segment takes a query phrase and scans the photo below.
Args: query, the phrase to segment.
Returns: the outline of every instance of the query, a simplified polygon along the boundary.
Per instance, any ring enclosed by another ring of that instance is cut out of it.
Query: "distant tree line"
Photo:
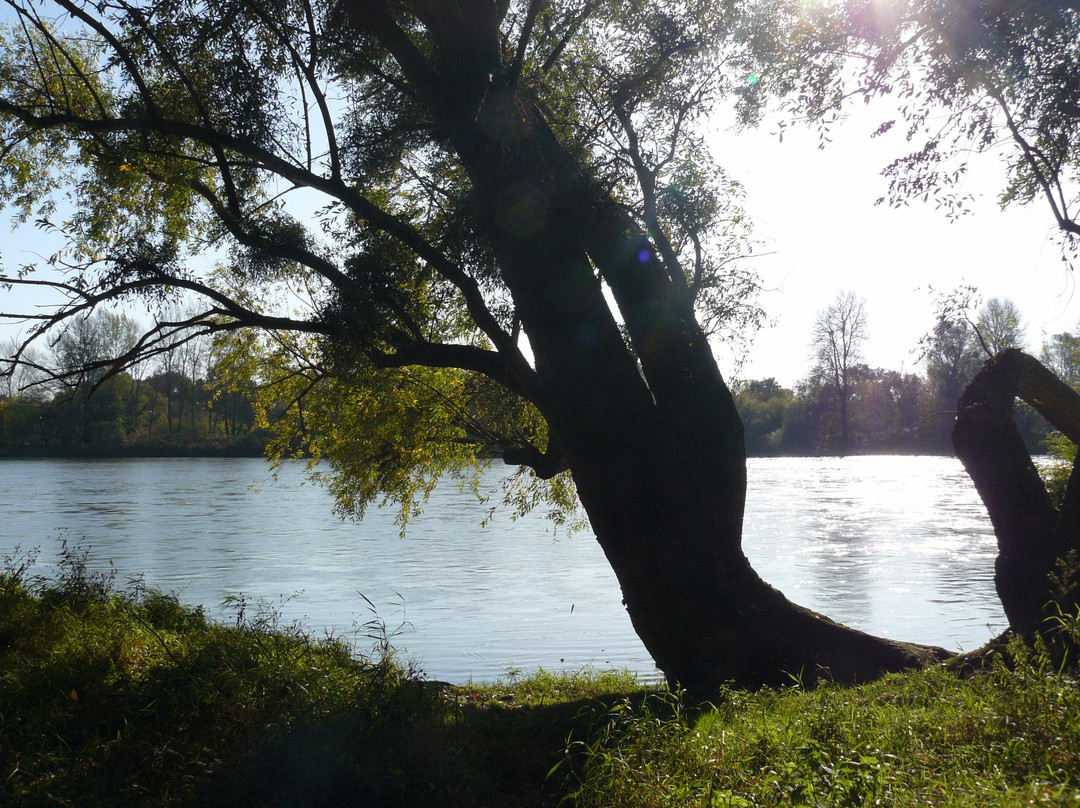
[[[128,353],[142,333],[139,324],[125,315],[101,310],[86,318],[74,319],[46,352],[27,352],[12,373],[0,378],[0,454],[115,454],[198,453],[261,454],[272,437],[266,423],[276,407],[259,391],[253,367],[237,372],[257,352],[247,343],[216,343],[206,337],[188,338],[173,348],[114,373],[114,358]],[[952,453],[951,432],[958,397],[989,356],[1008,347],[1024,347],[1024,330],[1020,313],[1012,301],[991,298],[970,317],[977,296],[968,287],[938,298],[936,322],[917,347],[921,373],[870,367],[862,357],[869,331],[865,301],[845,291],[817,315],[810,338],[811,369],[791,390],[771,378],[736,382],[736,400],[744,425],[747,452],[752,455],[807,455],[861,453]],[[1066,332],[1046,337],[1040,351],[1042,362],[1068,384],[1080,390],[1080,326],[1077,334]],[[1031,450],[1042,451],[1051,434],[1046,422],[1029,408],[1018,406],[1020,432]]]
[[[0,377],[0,454],[111,454],[202,453],[261,454],[268,438],[266,431],[257,428],[254,381],[244,385],[223,377],[221,351],[207,338],[186,339],[169,350],[115,373],[114,358],[129,353],[143,332],[138,323],[125,315],[100,310],[90,316],[72,319],[64,331],[46,350],[28,350],[9,375]]]
[[[1012,301],[992,298],[978,308],[974,289],[964,288],[938,298],[936,324],[921,340],[917,350],[921,373],[870,367],[863,359],[862,348],[869,334],[864,300],[850,293],[841,293],[830,306],[818,313],[811,337],[812,368],[793,390],[782,387],[774,378],[736,383],[736,401],[744,424],[747,453],[754,455],[807,455],[859,453],[952,453],[951,431],[959,395],[991,355],[1010,347],[1024,347],[1024,328],[1019,310]],[[1066,332],[1046,337],[1041,347],[1041,360],[1068,384],[1080,390],[1080,334]],[[1024,405],[1017,405],[1018,428],[1030,450],[1044,451],[1051,429],[1039,415]]]

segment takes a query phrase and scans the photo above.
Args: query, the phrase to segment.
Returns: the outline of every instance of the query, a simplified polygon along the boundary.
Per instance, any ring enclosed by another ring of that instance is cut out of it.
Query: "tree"
[[[1012,300],[992,297],[981,308],[974,326],[985,348],[991,356],[1010,348],[1022,348],[1024,330],[1019,309]]]
[[[972,478],[986,506],[998,539],[999,553],[995,566],[995,585],[1011,628],[1022,635],[1032,635],[1057,608],[1072,612],[1080,603],[1076,561],[1080,556],[1080,496],[1071,477],[1061,502],[1055,505],[1020,438],[1012,414],[1015,398],[1022,398],[1074,443],[1080,442],[1080,395],[1033,358],[1016,349],[1007,349],[990,360],[964,392],[954,432],[956,451]]]
[[[918,429],[923,417],[921,400],[924,389],[923,380],[915,375],[877,369],[862,368],[854,390],[852,405],[849,413],[854,432],[861,435],[865,446],[871,451],[910,451],[918,447]]]
[[[261,383],[276,383],[300,438],[335,464],[334,488],[345,510],[357,513],[384,495],[408,513],[439,476],[498,448],[507,462],[528,470],[528,490],[565,505],[572,486],[617,577],[634,627],[669,680],[707,695],[726,682],[785,682],[788,671],[853,681],[939,658],[945,653],[862,634],[792,604],[755,574],[740,547],[746,481],[742,425],[707,338],[758,316],[735,269],[751,248],[735,185],[704,157],[702,123],[719,99],[738,97],[747,118],[760,91],[751,49],[770,42],[770,29],[752,9],[706,0],[672,3],[542,0],[343,0],[333,3],[238,2],[48,3],[8,1],[13,17],[0,57],[0,194],[19,214],[60,232],[71,244],[42,275],[20,270],[5,282],[68,294],[68,303],[41,319],[30,339],[104,304],[138,297],[160,310],[183,292],[207,303],[198,313],[152,326],[113,368],[175,347],[175,338],[263,329]],[[788,19],[784,10],[766,9],[765,23]]]
[[[1080,389],[1080,338],[1069,332],[1064,332],[1050,336],[1043,344],[1040,356],[1041,362],[1065,383],[1074,389]]]
[[[36,383],[43,381],[43,374],[37,369],[38,364],[35,352],[32,348],[27,350],[23,363],[12,363],[8,369],[4,367],[4,362],[0,358],[0,448],[5,448],[11,443],[27,438],[30,431],[26,423],[32,420],[31,414],[46,396],[46,391],[43,386]],[[6,342],[2,351],[10,356],[15,356],[20,346],[14,337]]]
[[[872,0],[851,0],[843,5],[825,5],[815,16],[815,33],[808,36],[805,27],[789,27],[782,48],[793,56],[775,68],[784,84],[803,88],[793,106],[825,127],[848,100],[892,96],[900,102],[895,115],[882,121],[878,135],[902,124],[914,150],[892,162],[884,171],[890,182],[885,199],[895,206],[932,197],[952,215],[963,215],[970,207],[960,185],[973,155],[995,150],[1004,160],[1006,182],[999,199],[1002,206],[1039,201],[1048,206],[1064,243],[1075,248],[1080,232],[1076,192],[1080,174],[1080,56],[1074,47],[1080,32],[1080,4],[1072,0],[1033,0],[1019,4],[1002,0],[904,0],[884,6]]]
[[[843,454],[850,449],[849,405],[856,378],[856,370],[861,358],[862,345],[867,338],[867,323],[864,300],[853,293],[844,291],[838,294],[833,303],[818,313],[813,329],[811,343],[816,361],[813,372],[821,378],[836,398],[840,430],[839,450]]]
[[[875,3],[858,1],[847,9],[856,23],[842,34],[867,57],[857,93],[870,95],[894,92],[909,100],[899,112],[917,149],[888,167],[892,204],[933,195],[956,213],[963,212],[965,200],[957,188],[972,153],[985,152],[1005,142],[1006,181],[1001,205],[1039,200],[1049,207],[1065,247],[1063,258],[1068,262],[1080,243],[1080,196],[1080,50],[1080,4],[1072,0],[1036,0],[1022,4],[993,0],[962,0],[952,3],[914,0],[886,15],[876,13]],[[1027,635],[1039,629],[1047,602],[1073,608],[1077,597],[1066,559],[1077,552],[1080,520],[1080,490],[1074,470],[1062,502],[1054,507],[1013,422],[1014,402],[1019,396],[1067,436],[1073,434],[1080,399],[1035,360],[1013,348],[999,353],[983,367],[961,397],[953,433],[954,446],[979,491],[994,524],[1000,551],[994,580],[1012,628]],[[838,102],[837,82],[825,82],[809,104],[825,110]],[[896,119],[883,122],[881,132],[896,124]]]
[[[77,435],[69,435],[68,439],[88,444],[107,435],[116,435],[124,411],[121,384],[131,382],[127,375],[111,375],[108,370],[113,357],[129,353],[138,341],[140,328],[131,318],[105,310],[98,310],[85,315],[68,318],[53,347],[54,376],[65,385],[58,397],[73,408],[78,427]]]
[[[751,455],[774,454],[780,449],[781,432],[788,407],[792,404],[794,397],[792,391],[782,388],[774,378],[760,380],[753,380],[737,385],[735,398],[737,407],[744,426],[744,437],[747,453]]]
[[[917,349],[919,361],[926,367],[928,426],[935,451],[947,452],[952,448],[951,431],[961,393],[976,375],[982,362],[987,358],[972,323],[970,312],[980,301],[977,290],[970,286],[962,286],[947,293],[935,293],[935,319],[933,327],[920,338]]]

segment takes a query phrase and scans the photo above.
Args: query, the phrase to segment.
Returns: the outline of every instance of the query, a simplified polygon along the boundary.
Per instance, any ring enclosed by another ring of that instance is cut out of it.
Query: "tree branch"
[[[368,32],[391,54],[422,99],[428,104],[432,103],[437,93],[437,81],[435,73],[424,56],[387,10],[386,3],[378,0],[342,0],[337,9],[347,10],[350,23],[360,30]]]
[[[515,85],[520,78],[528,48],[537,17],[549,0],[530,0],[522,30],[517,47],[515,56],[508,73],[507,80],[510,85]]]
[[[568,469],[566,462],[556,443],[552,442],[547,451],[542,452],[531,444],[520,444],[504,447],[502,455],[503,461],[508,465],[526,466],[532,469],[538,478],[547,480]]]
[[[1070,218],[1066,209],[1059,206],[1048,178],[1040,165],[1039,160],[1034,148],[1030,145],[1019,129],[1006,102],[1000,93],[995,88],[988,88],[987,92],[999,106],[1005,115],[1007,126],[1013,139],[1020,147],[1026,162],[1033,173],[1049,204],[1059,226],[1063,231],[1080,236],[1080,224]]]
[[[370,201],[363,194],[339,181],[324,177],[294,164],[263,148],[209,127],[165,118],[122,118],[90,119],[71,113],[40,115],[0,98],[0,111],[10,114],[32,128],[45,129],[69,126],[87,133],[104,132],[146,131],[189,139],[246,156],[267,170],[300,186],[320,191],[344,203],[361,219],[401,242],[458,289],[473,320],[504,356],[508,357],[518,374],[526,378],[532,371],[520,350],[489,310],[476,281],[427,240],[418,230]]]
[[[500,353],[468,345],[418,342],[398,347],[394,352],[377,354],[373,359],[380,367],[393,368],[415,365],[431,367],[456,368],[478,372],[497,382],[515,394],[531,402],[539,409],[543,410],[540,387],[533,378],[523,380],[514,372]]]
[[[1049,578],[1057,559],[1064,558],[1069,550],[1080,549],[1080,524],[1076,518],[1076,502],[1068,503],[1070,493],[1075,501],[1078,477],[1075,467],[1069,485],[1066,508],[1060,513],[1055,509],[1013,422],[1011,413],[1016,396],[1025,400],[1072,440],[1080,439],[1080,396],[1032,357],[1016,349],[1008,349],[988,361],[962,394],[953,433],[955,450],[975,484],[993,524],[999,548],[995,579],[998,594],[1011,627],[1022,634],[1038,629],[1043,608],[1052,597]]]

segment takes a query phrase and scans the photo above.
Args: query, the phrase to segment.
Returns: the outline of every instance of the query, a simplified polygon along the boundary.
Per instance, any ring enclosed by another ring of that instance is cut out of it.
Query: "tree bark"
[[[395,55],[468,173],[481,216],[534,357],[537,385],[532,400],[548,420],[550,435],[572,476],[597,538],[618,579],[632,624],[669,682],[708,699],[724,684],[783,684],[796,677],[807,683],[823,676],[852,683],[945,657],[945,651],[894,642],[855,631],[793,604],[757,576],[740,548],[747,475],[741,420],[684,290],[678,290],[649,240],[622,207],[594,185],[579,160],[561,144],[527,96],[501,66],[498,42],[479,15],[459,15],[452,4],[417,2],[414,7],[434,42],[434,56],[422,58],[387,18],[361,17]],[[611,290],[633,347],[629,348],[604,294],[603,283]]]
[[[476,76],[466,75],[465,37],[460,30],[447,51],[455,62],[454,83],[439,87],[437,112],[468,171],[508,286],[533,350],[542,393],[542,409],[571,473],[598,540],[618,578],[632,624],[670,683],[707,698],[725,683],[781,685],[796,677],[808,682],[823,676],[851,683],[944,657],[944,651],[899,643],[858,632],[793,604],[756,575],[740,548],[746,483],[742,424],[690,304],[641,252],[648,241],[621,209],[598,194],[528,102],[516,89],[491,83],[478,99],[474,90],[498,70],[471,51]],[[613,291],[636,351],[630,354],[604,296],[597,270]],[[508,202],[527,195],[534,215],[525,223],[507,218]]]
[[[991,518],[1000,549],[995,568],[995,586],[1012,630],[1024,635],[1036,632],[1046,615],[1046,606],[1055,601],[1064,606],[1076,606],[1075,580],[1071,593],[1056,580],[1070,572],[1061,565],[1073,554],[1080,553],[1080,478],[1074,465],[1061,508],[1055,508],[1013,421],[1013,405],[1016,397],[1026,401],[1072,441],[1080,443],[1080,396],[1032,357],[1016,349],[1008,349],[987,362],[961,396],[953,436],[955,450],[975,484]]]
[[[751,686],[789,684],[796,678],[808,684],[822,677],[848,683],[868,680],[885,672],[914,667],[948,655],[942,651],[893,642],[858,632],[793,604],[756,574],[741,550],[741,514],[745,479],[732,479],[720,462],[704,474],[700,464],[709,449],[698,452],[671,436],[639,436],[639,447],[633,464],[613,457],[605,469],[574,468],[574,475],[598,539],[621,584],[625,604],[637,632],[670,683],[709,698],[725,682]],[[662,445],[648,448],[642,445],[652,438]]]

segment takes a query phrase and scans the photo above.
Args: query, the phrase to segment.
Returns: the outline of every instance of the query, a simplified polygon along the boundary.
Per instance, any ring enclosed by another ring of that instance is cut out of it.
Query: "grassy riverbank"
[[[312,638],[295,628],[278,625],[272,613],[238,601],[233,624],[218,624],[162,593],[136,585],[118,591],[107,577],[89,573],[79,553],[68,553],[53,579],[36,579],[31,566],[10,559],[0,581],[0,805],[157,806],[205,805],[358,806],[555,806],[638,806],[1080,805],[1080,690],[1074,677],[1044,654],[1013,648],[986,672],[965,678],[943,668],[891,678],[860,688],[725,693],[714,709],[689,711],[667,691],[647,690],[626,675],[607,673],[555,676],[544,674],[498,685],[457,687],[426,682],[399,664],[375,631],[371,653],[360,659],[351,641]]]

